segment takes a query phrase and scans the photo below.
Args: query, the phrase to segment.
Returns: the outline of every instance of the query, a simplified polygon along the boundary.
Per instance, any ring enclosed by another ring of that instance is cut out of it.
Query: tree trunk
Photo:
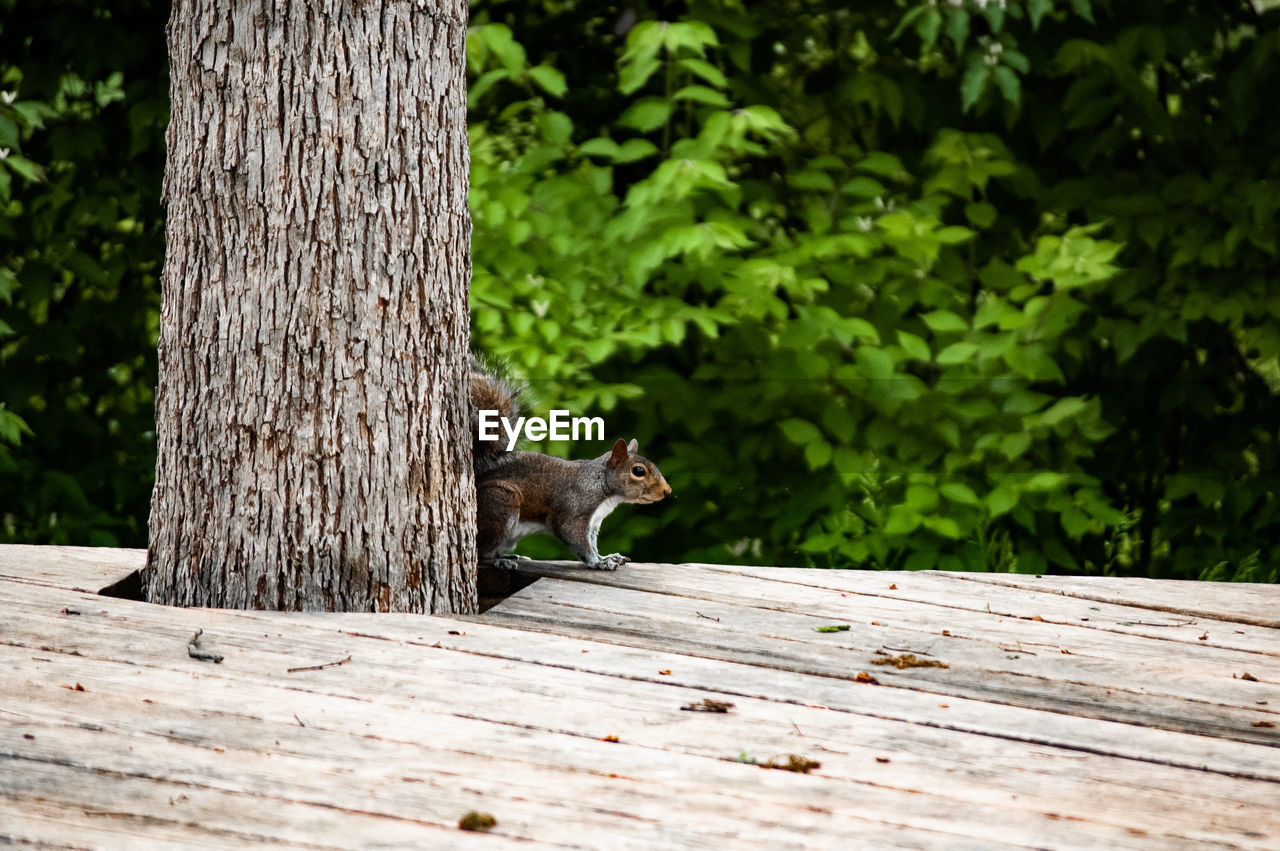
[[[469,612],[476,608],[474,502],[466,402],[469,260],[464,45],[467,5],[461,0],[175,0],[169,27],[172,107],[165,192],[168,209],[157,401],[158,462],[144,587],[148,600],[167,604],[287,610]]]

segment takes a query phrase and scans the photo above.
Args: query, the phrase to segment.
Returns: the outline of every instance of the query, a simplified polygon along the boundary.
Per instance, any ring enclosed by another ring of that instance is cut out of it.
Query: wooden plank
[[[751,576],[779,581],[808,581],[814,577],[822,577],[822,582],[850,590],[860,590],[883,579],[894,582],[911,577],[935,577],[953,586],[962,581],[1067,596],[1177,615],[1280,629],[1280,585],[1252,583],[1207,582],[1177,580],[1156,580],[1144,578],[1039,576],[1016,574],[925,571],[916,572],[821,570],[722,565],[688,564],[677,567]],[[569,561],[545,563],[571,565]],[[794,574],[806,574],[803,579]]]
[[[280,616],[259,615],[191,610],[177,613],[181,615],[208,619],[210,615],[246,621],[258,620],[257,624],[246,625],[245,630],[246,634],[242,636],[243,646],[228,644],[228,648],[235,646],[235,657],[228,657],[228,663],[244,654],[255,655],[254,648],[262,643],[258,637],[264,621],[279,623]],[[126,640],[122,646],[134,665],[120,666],[126,671],[119,686],[123,689],[122,696],[136,695],[137,683],[134,678],[138,674],[136,653],[149,651],[155,654],[158,643],[153,636],[148,641],[145,636],[136,640]],[[376,698],[381,690],[385,693],[387,681],[398,681],[403,677],[413,675],[416,670],[429,670],[431,666],[422,664],[436,657],[429,655],[427,658],[410,662],[405,670],[379,671],[371,678],[373,684],[368,692]],[[483,691],[474,697],[464,691],[460,691],[459,678],[463,676],[463,670],[453,670],[447,680],[452,684],[445,706],[460,704],[468,707],[477,706],[476,711],[481,711],[486,699]],[[1048,771],[1047,776],[1052,780],[1047,785],[1043,799],[1037,799],[1031,795],[1031,801],[1038,801],[1040,806],[1044,806],[1044,800],[1051,801],[1053,807],[1060,807],[1064,798],[1070,799],[1070,794],[1064,794],[1058,787],[1064,772],[1060,767],[1057,771]],[[947,743],[933,745],[923,757],[918,765],[904,760],[902,768],[907,769],[906,777],[910,779],[921,769],[933,763],[937,755],[950,753],[954,745]],[[482,689],[487,688],[492,691],[491,684],[496,681],[504,682],[516,676],[509,671],[498,671],[487,673],[483,670],[476,673],[479,678],[476,683]],[[344,667],[323,672],[310,672],[304,676],[308,679],[318,679],[327,682],[337,679],[345,681],[351,670],[357,670]],[[244,670],[230,670],[229,676],[237,683],[250,672],[264,668],[278,670],[284,662],[278,660],[273,667],[259,664],[257,659],[243,660],[253,664],[247,664]],[[584,700],[584,695],[596,690],[605,693],[597,687],[588,687],[587,692],[576,692],[566,696],[559,702],[561,707],[567,707],[572,712],[580,707]],[[108,642],[105,649],[120,652],[122,645],[118,643],[110,643],[119,637],[122,631],[117,625],[106,625],[101,631],[104,639]],[[526,694],[522,693],[512,700],[509,695],[496,695],[497,706],[502,709],[527,706]],[[1136,785],[1144,790],[1135,798],[1135,802],[1146,799],[1154,789],[1163,788],[1161,783],[1144,775],[1143,779]],[[193,690],[178,685],[167,685],[159,688],[158,694],[166,700],[172,700],[174,695],[185,695]],[[353,714],[348,723],[356,726],[371,723],[367,714],[371,709],[366,707],[357,707],[353,710],[346,710]],[[565,724],[566,711],[553,703],[536,710],[556,718],[556,725]],[[78,643],[69,649],[88,654],[95,651],[83,643],[88,631],[81,626],[73,637]],[[396,648],[387,641],[372,639],[361,639],[357,636],[349,636],[381,650],[384,653],[392,653]],[[1092,792],[1091,797],[1097,798],[1099,790],[1106,787],[1088,776],[1088,770],[1082,772],[1085,780],[1083,788]],[[1204,776],[1194,776],[1182,782],[1185,787],[1197,790],[1197,794],[1204,794]],[[112,608],[123,606],[135,610],[144,610],[150,613],[156,612],[156,607],[151,607],[117,601],[105,601]],[[340,711],[340,706],[349,705],[349,700],[337,700],[336,707],[324,709],[325,724],[333,724],[333,713]],[[966,754],[962,752],[960,756],[962,763],[970,763],[983,766],[987,760],[971,753]],[[256,706],[278,706],[280,697],[259,697],[251,703]],[[1009,829],[1008,822],[1017,820],[1008,814],[1006,804],[1000,807],[1000,817],[1006,822],[1000,827],[1003,836]],[[240,742],[244,736],[242,729],[245,725],[242,720],[231,725],[232,732],[228,736]],[[1239,802],[1238,788],[1228,782],[1228,787],[1224,793],[1233,806]],[[226,665],[211,669],[216,673],[200,675],[200,679],[206,683],[200,690],[208,692],[207,681],[213,676],[221,676]],[[1026,792],[1026,784],[1007,771],[1003,773],[1018,791]],[[609,695],[619,700],[622,705],[631,706],[635,704],[635,694]],[[595,707],[585,706],[587,724],[598,723],[594,719],[601,713]],[[65,660],[70,665],[85,664],[84,659],[95,661],[91,655],[76,657],[67,655]],[[1142,825],[1144,817],[1141,811],[1126,804],[1120,808],[1124,813],[1138,814],[1138,824]],[[505,752],[518,755],[518,749],[508,749],[508,743],[504,742],[494,746],[497,752]],[[168,639],[176,645],[181,639],[181,630],[170,629]],[[976,781],[965,784],[963,788],[987,789],[987,783]],[[376,726],[402,728],[404,723],[397,724],[391,721],[381,725],[376,717],[371,720]],[[1185,805],[1174,807],[1174,813],[1198,811],[1196,807]],[[1113,802],[1122,801],[1122,796],[1113,789],[1105,798],[1109,801]],[[810,718],[801,717],[799,723],[804,725],[806,733],[810,732],[807,728],[815,724]],[[71,700],[84,700],[84,694],[65,692],[66,697]],[[516,719],[507,723],[516,723],[520,725],[519,729],[528,729],[528,719]],[[464,737],[464,742],[478,741],[476,733],[468,731]],[[425,620],[427,626],[435,626],[434,619],[419,619],[415,626],[422,627]],[[933,806],[931,811],[954,811],[954,806]],[[1201,806],[1209,805],[1213,798],[1211,793],[1208,797],[1198,798]],[[1014,765],[1028,759],[1025,753],[1014,758],[1010,757]],[[423,696],[420,690],[421,684],[410,684],[414,687],[415,695],[420,701]],[[1250,817],[1245,820],[1250,826],[1242,829],[1253,831],[1256,818]],[[440,677],[436,674],[431,674],[428,678],[426,686],[429,690],[431,681],[439,681]],[[1263,800],[1271,800],[1271,786],[1265,786]],[[372,624],[379,624],[381,618],[364,616],[365,621]],[[1163,801],[1169,802],[1169,790],[1165,789],[1158,797]],[[91,690],[91,694],[101,694],[101,684],[95,684]],[[856,733],[858,741],[862,741],[866,731],[860,728]],[[1097,803],[1088,805],[1084,810],[1086,814],[1097,808]],[[644,707],[644,712],[661,711],[657,706]],[[946,787],[948,778],[944,776],[939,780],[939,785]],[[214,697],[221,693],[221,687],[230,687],[225,684],[220,684],[220,688],[212,693]],[[360,656],[363,664],[369,664],[365,659],[366,651],[361,651]],[[341,616],[338,620],[348,620],[362,616]],[[563,691],[558,687],[554,687],[552,694],[560,695]],[[33,659],[36,664],[52,664],[41,661],[42,657]],[[965,736],[965,738],[983,742],[981,737]],[[227,643],[220,628],[218,634],[222,642]],[[967,802],[963,808],[974,809],[972,802]],[[193,668],[200,670],[198,663],[187,663]],[[590,730],[589,736],[598,732],[598,728]],[[918,778],[915,782],[928,788],[930,784],[920,783]],[[189,672],[176,672],[183,676],[190,676]],[[657,691],[670,691],[669,687],[662,687]],[[699,733],[694,739],[699,739],[706,733]],[[1032,762],[1045,757],[1031,757]],[[1103,776],[1110,776],[1112,772],[1104,771]],[[564,751],[564,747],[557,747],[556,752]],[[470,670],[476,660],[471,660],[472,664],[465,670]],[[338,650],[349,650],[349,647],[339,647]],[[159,609],[159,615],[169,614]],[[877,806],[885,805],[885,802],[877,802]],[[1046,829],[1042,824],[1038,829],[1042,831]],[[264,749],[271,750],[269,742]],[[896,761],[898,758],[898,751],[894,751]],[[1251,815],[1251,811],[1246,809],[1246,815]],[[47,653],[50,651],[37,651],[37,653]],[[307,699],[316,699],[314,694]],[[93,617],[90,615],[83,615],[79,617]],[[1115,783],[1116,789],[1122,784]],[[291,644],[296,644],[291,636]],[[853,734],[853,728],[849,728],[849,732]],[[256,747],[264,747],[261,742]],[[1061,813],[1061,808],[1053,811]],[[13,669],[17,670],[18,666],[14,664]],[[1255,802],[1254,808],[1261,805]],[[472,776],[472,772],[468,772],[468,777]],[[1174,789],[1178,788],[1178,784],[1174,784]],[[1176,794],[1172,800],[1178,800]],[[6,691],[14,690],[6,687]],[[1081,842],[1086,839],[1082,835]],[[327,619],[319,618],[321,622]],[[545,677],[545,671],[540,675]],[[189,706],[184,711],[190,711]],[[1217,778],[1219,782],[1225,779]],[[214,698],[200,698],[204,700]],[[871,763],[870,758],[865,761]],[[949,767],[947,771],[954,770]]]
[[[928,635],[896,623],[910,623],[910,618],[879,626],[852,625],[848,631],[822,636],[813,628],[840,619],[838,615],[801,615],[636,591],[543,579],[483,615],[487,621],[514,626],[527,625],[654,648],[663,647],[716,658],[851,679],[860,671],[871,671],[884,684],[1168,729],[1264,744],[1280,744],[1280,685],[1231,679],[1230,659],[1222,660],[1218,669],[1180,669],[1173,660],[1158,669],[1148,661],[1138,665],[1051,651],[1040,657],[979,638],[980,628],[950,636]],[[873,653],[883,647],[927,652],[952,667],[897,670],[872,667]],[[1026,641],[1036,641],[1034,629],[1045,625],[1030,622]],[[1254,727],[1255,722],[1277,722],[1277,728]]]
[[[1244,664],[1259,680],[1280,685],[1280,631],[1251,626],[1249,639],[1267,650],[1229,648],[1203,641],[1170,641],[1163,630],[1147,635],[1098,629],[1099,613],[1091,612],[1098,621],[1081,623],[1057,609],[1066,598],[1044,595],[1009,612],[992,606],[990,600],[969,606],[945,605],[916,590],[907,577],[893,597],[862,596],[820,586],[774,582],[746,577],[679,571],[664,573],[647,569],[616,573],[590,572],[601,577],[573,591],[571,583],[562,583],[559,599],[566,604],[590,606],[595,586],[657,593],[687,607],[686,601],[715,603],[749,610],[738,615],[752,619],[772,619],[775,612],[794,617],[769,622],[794,624],[795,632],[786,634],[787,639],[828,645],[839,639],[816,635],[811,627],[832,621],[858,627],[894,628],[912,631],[917,639],[936,643],[942,637],[939,623],[954,637],[973,633],[1004,652],[1017,652],[1028,658],[1040,655],[1070,655],[1121,662],[1130,667],[1174,666],[1170,672],[1183,676],[1194,673],[1218,680],[1235,672],[1231,666]],[[1240,693],[1251,699],[1257,692],[1237,678]],[[537,586],[523,590],[518,599],[531,599],[538,596]],[[1201,634],[1210,630],[1203,624],[1192,631]],[[1143,617],[1129,609],[1123,617]],[[1080,600],[1067,605],[1084,605]]]
[[[1180,580],[1157,580],[1144,578],[1033,576],[1010,574],[976,573],[972,574],[954,574],[959,580],[996,584],[1105,602],[1137,606],[1184,616],[1209,618],[1280,629],[1280,585],[1253,583],[1207,582]]]
[[[540,576],[675,595],[751,601],[768,607],[773,600],[794,604],[811,598],[803,595],[803,589],[821,589],[851,596],[870,613],[866,621],[891,616],[895,610],[874,609],[894,601],[929,603],[945,608],[999,615],[1015,620],[1038,618],[1106,633],[1105,642],[1117,634],[1181,642],[1195,647],[1212,646],[1280,657],[1280,643],[1276,629],[1201,616],[1178,615],[1128,604],[1111,603],[995,583],[981,583],[967,579],[988,574],[961,574],[930,571],[910,572],[859,571],[695,565],[631,565],[616,572],[586,571],[569,562],[521,562],[519,569],[524,576]],[[1280,587],[1275,588],[1276,605],[1280,607]],[[722,597],[719,592],[740,592],[731,597]],[[940,612],[929,619],[948,617]]]
[[[32,582],[68,589],[80,588],[92,592],[96,592],[123,579],[145,565],[146,551],[141,549],[20,545],[0,545],[0,578]]]

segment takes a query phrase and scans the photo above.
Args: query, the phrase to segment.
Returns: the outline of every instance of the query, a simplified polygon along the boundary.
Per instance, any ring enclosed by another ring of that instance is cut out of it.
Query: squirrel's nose
[[[668,482],[663,481],[663,496],[669,495],[672,491],[672,490]]]

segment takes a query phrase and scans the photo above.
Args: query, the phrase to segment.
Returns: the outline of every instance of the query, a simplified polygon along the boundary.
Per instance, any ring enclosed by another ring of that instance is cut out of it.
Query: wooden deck
[[[612,574],[534,563],[524,572],[537,580],[476,618],[291,614],[167,608],[95,594],[142,566],[142,551],[0,546],[0,844],[137,848],[157,846],[728,848],[1280,848],[1280,587],[943,573],[879,573],[689,565],[633,565]],[[473,810],[492,814],[497,823],[490,834],[460,832],[458,818]],[[218,664],[189,658],[186,645],[198,628],[202,647],[226,657]],[[875,663],[907,653],[947,667],[898,667]],[[706,700],[733,703],[724,714],[681,709]],[[807,773],[761,767],[803,760],[821,763]]]

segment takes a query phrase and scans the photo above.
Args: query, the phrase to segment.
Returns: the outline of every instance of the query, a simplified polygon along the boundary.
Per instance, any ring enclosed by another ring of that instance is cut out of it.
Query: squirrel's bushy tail
[[[472,353],[470,359],[470,412],[472,423],[473,445],[473,466],[477,476],[491,468],[507,450],[505,438],[495,441],[480,441],[479,436],[480,410],[497,411],[499,416],[514,421],[520,416],[527,386],[522,382],[512,378],[503,366],[476,353]]]

